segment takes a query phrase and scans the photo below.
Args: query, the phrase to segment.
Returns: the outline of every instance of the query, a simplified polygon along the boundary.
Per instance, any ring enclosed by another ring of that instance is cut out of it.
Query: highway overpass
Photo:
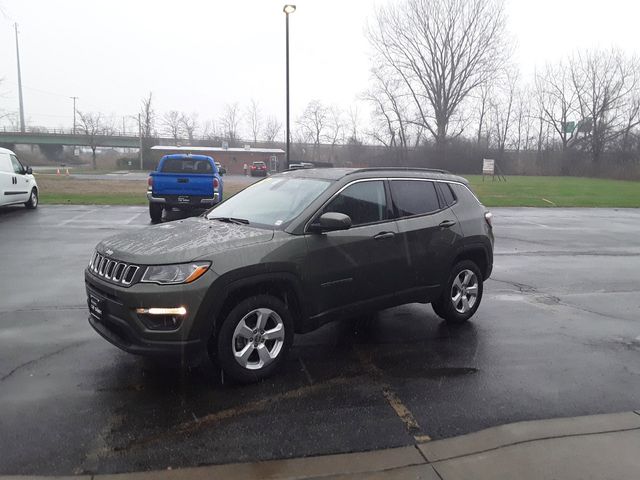
[[[101,147],[122,148],[139,148],[140,140],[138,136],[104,135],[97,135],[93,137],[86,135],[61,132],[62,133],[18,132],[10,132],[0,130],[0,144],[5,145],[50,145],[73,146],[93,146]],[[157,139],[156,144],[164,144],[163,139]],[[172,140],[167,140],[170,144]]]

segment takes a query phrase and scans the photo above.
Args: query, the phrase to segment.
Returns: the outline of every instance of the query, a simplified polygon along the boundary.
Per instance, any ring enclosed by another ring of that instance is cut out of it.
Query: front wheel
[[[436,314],[448,322],[454,324],[462,324],[471,318],[477,310],[481,302],[483,291],[483,282],[481,273],[476,264],[468,259],[457,263],[453,268],[442,293],[439,299],[432,303],[432,307]]]
[[[153,223],[157,223],[161,221],[163,209],[162,205],[158,203],[149,203],[149,211],[151,220]]]
[[[25,207],[29,209],[33,209],[37,208],[39,201],[37,189],[33,188],[30,195],[29,200],[25,203]]]
[[[277,370],[284,361],[293,340],[293,320],[285,304],[277,298],[270,295],[258,295],[244,300],[231,310],[225,319],[219,331],[217,341],[217,359],[226,375],[236,381],[242,383],[256,382],[267,377]]]

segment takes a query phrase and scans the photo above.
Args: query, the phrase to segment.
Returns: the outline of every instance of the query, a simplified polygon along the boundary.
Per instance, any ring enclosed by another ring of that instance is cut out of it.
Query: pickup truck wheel
[[[38,193],[36,189],[37,188],[33,188],[30,195],[29,200],[24,204],[26,208],[31,209],[33,209],[37,208],[39,202]]]
[[[258,295],[246,299],[233,308],[224,320],[218,334],[217,343],[217,359],[225,374],[230,378],[240,383],[248,383],[260,381],[275,372],[284,361],[293,341],[293,320],[283,301],[270,295]]]
[[[149,211],[151,220],[153,223],[157,223],[161,221],[162,217],[163,210],[163,206],[161,204],[155,203],[149,203]]]
[[[465,322],[475,314],[481,302],[483,291],[483,283],[482,276],[479,269],[475,263],[469,260],[464,260],[457,263],[453,268],[442,293],[439,299],[431,304],[435,313],[449,323],[454,324],[461,324]]]

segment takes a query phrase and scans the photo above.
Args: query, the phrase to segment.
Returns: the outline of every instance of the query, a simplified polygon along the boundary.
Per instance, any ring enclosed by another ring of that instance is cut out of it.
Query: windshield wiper
[[[250,223],[249,220],[240,218],[228,217],[209,217],[210,220],[216,220],[227,223],[232,223],[240,225],[247,225]]]

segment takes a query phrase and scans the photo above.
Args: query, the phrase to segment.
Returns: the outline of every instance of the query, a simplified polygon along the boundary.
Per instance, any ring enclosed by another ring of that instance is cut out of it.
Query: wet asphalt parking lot
[[[484,301],[472,322],[458,329],[444,326],[428,305],[407,305],[364,318],[331,324],[313,333],[297,337],[286,366],[280,374],[263,383],[246,386],[222,385],[220,375],[211,365],[187,370],[125,354],[103,340],[88,325],[83,270],[95,245],[103,236],[148,226],[147,209],[140,207],[42,206],[31,212],[21,207],[0,209],[0,474],[63,474],[118,472],[358,451],[397,446],[456,435],[514,421],[624,411],[640,408],[640,210],[627,209],[494,209],[496,241],[494,273],[486,284]]]

